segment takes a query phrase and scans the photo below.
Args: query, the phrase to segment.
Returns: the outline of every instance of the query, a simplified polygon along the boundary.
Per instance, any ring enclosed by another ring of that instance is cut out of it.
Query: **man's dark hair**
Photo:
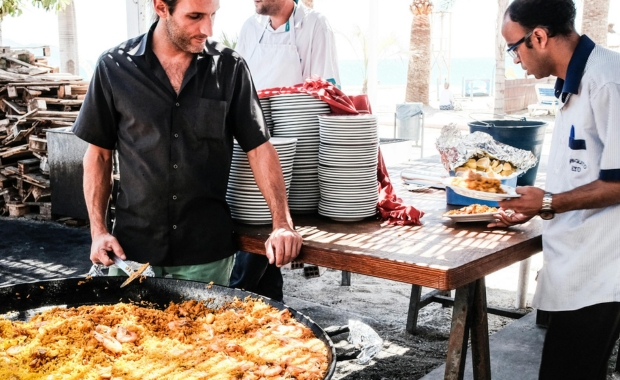
[[[161,0],[167,5],[169,12],[169,14],[172,15],[177,5],[179,0]],[[154,22],[156,22],[159,20],[159,16],[154,12],[153,11],[154,17]]]
[[[512,21],[518,23],[526,29],[531,30],[537,27],[541,27],[546,29],[549,37],[553,37],[557,35],[564,36],[568,36],[575,32],[574,26],[576,14],[576,8],[573,0],[515,0],[509,6],[506,11]],[[525,41],[529,48],[529,41]]]
[[[162,0],[167,6],[170,14],[173,14],[178,2],[178,0]]]

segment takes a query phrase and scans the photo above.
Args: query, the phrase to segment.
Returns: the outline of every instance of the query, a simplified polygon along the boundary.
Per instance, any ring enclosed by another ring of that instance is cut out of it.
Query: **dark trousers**
[[[231,274],[229,286],[242,289],[265,296],[277,301],[283,301],[283,279],[280,268],[273,264],[270,264],[266,256],[247,252],[239,251],[236,255],[235,263]]]
[[[550,312],[549,324],[545,339],[539,376],[539,380],[554,380],[558,379],[567,380],[605,380],[609,361],[615,342],[619,339],[620,329],[620,302],[598,304],[573,311],[566,311]]]

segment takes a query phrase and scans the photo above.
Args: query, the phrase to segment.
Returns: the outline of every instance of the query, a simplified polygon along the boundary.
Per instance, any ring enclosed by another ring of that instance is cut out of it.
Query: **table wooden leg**
[[[474,298],[471,328],[472,365],[473,369],[474,379],[479,380],[491,380],[491,374],[489,340],[487,306],[485,281],[484,277],[476,281],[476,286]]]
[[[341,274],[341,286],[350,286],[351,284],[351,273],[348,271],[342,271]]]
[[[456,289],[452,318],[451,330],[448,345],[445,374],[444,380],[462,380],[463,378],[471,320],[476,284],[475,282]]]
[[[420,305],[422,287],[418,285],[412,285],[412,289],[410,299],[408,314],[407,316],[406,331],[410,333],[410,334],[414,334],[417,328],[417,322]]]

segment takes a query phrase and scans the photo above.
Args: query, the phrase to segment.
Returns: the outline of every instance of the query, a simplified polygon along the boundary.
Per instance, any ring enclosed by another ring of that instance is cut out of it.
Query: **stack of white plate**
[[[318,177],[319,125],[317,116],[331,112],[328,104],[307,94],[289,94],[285,95],[278,95],[270,98],[271,117],[274,123],[273,136],[291,138],[297,138],[297,145],[293,171],[293,175],[289,195],[289,207],[292,213],[307,213],[316,212],[320,196]]]
[[[261,98],[263,99],[259,99],[265,120],[271,136],[272,134],[273,136],[273,130],[274,126],[272,117],[271,112],[270,102],[269,98]]]
[[[236,142],[234,143],[233,154],[226,198],[232,214],[232,218],[246,224],[270,224],[272,220],[271,214],[267,204],[257,185],[246,154]],[[293,173],[293,165],[295,154],[297,140],[293,138],[278,138],[272,137],[270,141],[278,152],[287,191],[289,190]]]
[[[361,115],[357,116],[319,116],[320,130],[319,169],[320,195],[319,214],[338,221],[358,221],[375,214],[378,197],[377,168],[378,147],[379,143],[378,136],[377,117],[372,115]]]

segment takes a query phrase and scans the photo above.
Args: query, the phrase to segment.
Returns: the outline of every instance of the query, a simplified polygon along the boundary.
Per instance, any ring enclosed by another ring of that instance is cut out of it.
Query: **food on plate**
[[[92,305],[70,308],[55,307],[34,316],[27,322],[13,321],[0,317],[0,379],[7,379],[208,379],[323,379],[328,366],[328,348],[310,329],[295,320],[288,309],[279,310],[259,300],[248,298],[244,300],[236,299],[219,308],[210,308],[208,304],[198,301],[188,301],[177,304],[172,303],[166,310],[160,310],[134,304]]]
[[[468,215],[488,213],[494,213],[498,212],[498,208],[485,205],[477,204],[471,204],[473,205],[466,206],[459,209],[451,210],[443,214],[446,215]]]
[[[482,156],[478,155],[471,158],[461,166],[455,169],[455,173],[464,172],[471,170],[486,173],[489,178],[502,178],[510,176],[516,172],[515,168],[510,162],[499,160],[485,153]]]
[[[464,177],[453,177],[451,183],[452,186],[456,186],[472,190],[487,192],[492,193],[503,194],[507,193],[501,188],[501,181],[498,179],[485,177],[480,174],[470,170],[465,173]]]

